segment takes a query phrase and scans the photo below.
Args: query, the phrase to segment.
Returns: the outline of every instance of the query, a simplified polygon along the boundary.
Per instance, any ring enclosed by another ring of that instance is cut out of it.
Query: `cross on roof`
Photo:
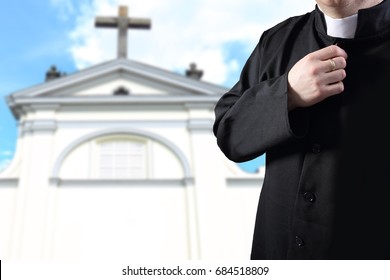
[[[118,17],[96,17],[95,24],[96,27],[111,27],[118,28],[118,58],[127,58],[127,38],[128,28],[145,29],[151,29],[151,22],[149,19],[137,18],[128,18],[128,8],[125,6],[120,6],[119,8]]]

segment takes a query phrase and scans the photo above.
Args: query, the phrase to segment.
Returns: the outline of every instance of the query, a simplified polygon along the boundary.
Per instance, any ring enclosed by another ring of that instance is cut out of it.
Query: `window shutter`
[[[146,147],[145,142],[125,140],[114,140],[114,141],[101,142],[100,147],[99,172],[100,178],[113,179],[132,179],[130,178],[139,179],[146,178]]]

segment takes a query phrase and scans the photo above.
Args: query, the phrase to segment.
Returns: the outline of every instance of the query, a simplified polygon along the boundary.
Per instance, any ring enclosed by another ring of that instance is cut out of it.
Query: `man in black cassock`
[[[258,44],[244,66],[239,80],[235,86],[220,99],[215,108],[216,117],[214,131],[219,146],[227,157],[236,162],[247,161],[266,153],[266,172],[259,202],[252,248],[251,259],[390,259],[390,44],[390,0],[318,0],[313,12],[289,18],[263,33]]]

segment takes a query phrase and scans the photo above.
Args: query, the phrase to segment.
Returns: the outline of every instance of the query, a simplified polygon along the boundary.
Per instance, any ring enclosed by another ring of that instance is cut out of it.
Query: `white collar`
[[[356,14],[343,18],[338,18],[336,19],[329,16],[327,16],[324,12],[324,15],[327,27],[327,34],[330,36],[340,38],[354,38],[356,30],[357,24],[358,15]]]

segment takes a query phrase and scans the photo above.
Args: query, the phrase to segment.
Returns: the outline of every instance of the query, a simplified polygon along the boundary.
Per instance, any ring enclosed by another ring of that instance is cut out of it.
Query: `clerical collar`
[[[343,18],[338,18],[336,19],[329,16],[324,13],[327,29],[327,35],[334,37],[341,38],[346,38],[351,39],[355,37],[356,27],[357,29],[358,14],[356,14]],[[322,11],[320,8],[319,9]]]
[[[359,39],[370,38],[379,36],[383,36],[383,32],[390,33],[390,0],[384,0],[376,5],[372,7],[364,9],[360,9],[357,14],[356,21],[356,27],[351,29],[355,31],[353,39]],[[330,38],[339,38],[346,35],[340,34],[333,34],[331,30],[332,30],[332,23],[328,23],[328,21],[325,17],[325,14],[320,10],[318,5],[316,5],[315,22],[316,27],[320,34],[326,35]],[[339,27],[335,29],[337,30],[343,29]],[[332,22],[335,19],[331,19]],[[344,25],[346,23],[341,23]]]

